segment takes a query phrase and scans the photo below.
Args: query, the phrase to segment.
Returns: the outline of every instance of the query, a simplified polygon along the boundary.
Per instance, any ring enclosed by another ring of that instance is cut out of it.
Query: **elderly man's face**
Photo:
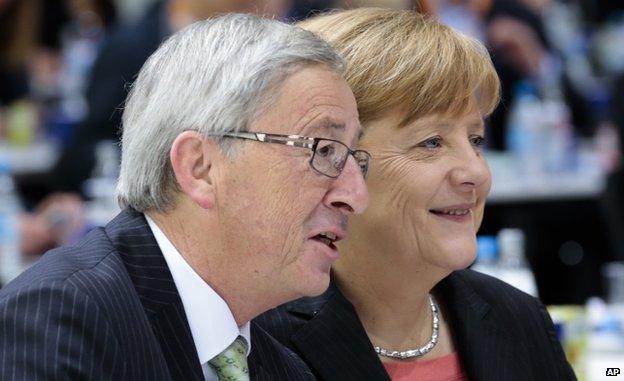
[[[309,149],[249,141],[237,141],[237,155],[227,166],[217,187],[217,201],[225,249],[235,263],[240,263],[241,272],[248,271],[262,280],[257,287],[272,287],[275,296],[290,299],[301,296],[321,294],[328,286],[330,265],[338,258],[338,250],[319,234],[330,233],[344,239],[348,214],[363,212],[368,202],[368,195],[362,174],[353,157],[349,156],[343,171],[336,179],[318,173],[310,167],[310,153]],[[357,143],[360,132],[356,103],[350,89],[344,80],[324,66],[317,65],[305,68],[290,76],[279,91],[272,105],[251,124],[249,130],[255,132],[328,138],[338,140],[353,148]]]

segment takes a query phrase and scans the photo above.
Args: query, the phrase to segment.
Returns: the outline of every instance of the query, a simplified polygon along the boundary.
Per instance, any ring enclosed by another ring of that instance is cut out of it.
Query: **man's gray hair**
[[[344,61],[328,44],[312,33],[291,25],[251,15],[231,14],[195,23],[170,37],[144,64],[129,94],[123,115],[122,157],[117,192],[118,203],[122,209],[131,208],[141,211],[155,210],[166,211],[172,207],[175,194],[179,191],[169,158],[170,149],[176,137],[185,130],[196,130],[204,136],[221,136],[229,132],[245,130],[256,116],[275,97],[275,92],[294,71],[311,64],[324,64],[341,75],[344,71]],[[222,139],[220,148],[232,158],[232,146]]]

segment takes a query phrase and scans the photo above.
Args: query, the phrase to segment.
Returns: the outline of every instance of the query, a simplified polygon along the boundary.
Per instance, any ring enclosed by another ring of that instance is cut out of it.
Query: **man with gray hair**
[[[0,291],[0,380],[106,379],[133,380],[305,380],[314,378],[305,364],[250,320],[264,311],[297,297],[318,295],[328,287],[330,265],[339,256],[334,242],[344,238],[347,216],[362,212],[369,200],[364,180],[370,159],[369,153],[352,149],[361,134],[355,99],[341,76],[343,61],[327,44],[310,33],[285,24],[248,15],[230,15],[193,24],[172,36],[147,60],[130,92],[123,117],[122,160],[117,195],[123,211],[104,228],[95,229],[78,245],[51,250],[38,263]]]

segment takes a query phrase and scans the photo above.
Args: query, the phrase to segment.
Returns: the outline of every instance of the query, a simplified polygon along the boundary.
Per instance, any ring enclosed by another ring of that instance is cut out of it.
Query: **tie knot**
[[[246,339],[239,335],[232,344],[219,354],[209,361],[210,366],[215,370],[219,381],[249,381],[249,373],[247,363],[247,354],[248,344]]]

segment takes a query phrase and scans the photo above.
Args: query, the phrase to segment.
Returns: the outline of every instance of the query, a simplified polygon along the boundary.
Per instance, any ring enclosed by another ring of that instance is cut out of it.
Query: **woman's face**
[[[482,221],[485,200],[491,185],[491,174],[482,153],[484,126],[481,113],[472,105],[463,115],[433,115],[419,119],[404,127],[397,127],[404,116],[401,112],[390,113],[385,118],[368,124],[360,147],[371,152],[373,159],[368,180],[370,196],[370,206],[363,216],[358,216],[353,224],[358,236],[366,235],[373,238],[382,248],[397,251],[408,261],[452,271],[467,267],[474,260],[476,252],[476,233]]]

